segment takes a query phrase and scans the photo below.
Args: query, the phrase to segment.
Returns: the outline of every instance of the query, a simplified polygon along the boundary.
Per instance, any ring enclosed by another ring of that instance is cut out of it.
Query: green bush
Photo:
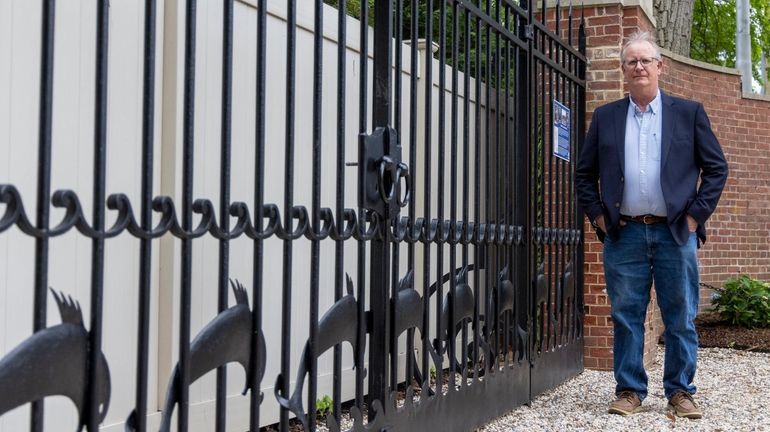
[[[736,278],[727,280],[722,288],[717,288],[712,298],[713,309],[720,314],[721,318],[732,324],[751,328],[758,327],[770,327],[770,284],[752,278],[746,275],[741,275]]]
[[[319,417],[325,417],[332,412],[333,408],[333,401],[331,397],[327,395],[325,395],[316,401],[316,412]]]

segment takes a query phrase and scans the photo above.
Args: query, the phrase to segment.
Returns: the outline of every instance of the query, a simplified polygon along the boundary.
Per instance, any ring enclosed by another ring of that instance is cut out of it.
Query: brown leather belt
[[[621,220],[627,221],[631,221],[640,223],[648,225],[652,224],[665,223],[667,222],[667,218],[664,216],[658,216],[649,214],[645,214],[647,215],[633,216],[621,215]]]

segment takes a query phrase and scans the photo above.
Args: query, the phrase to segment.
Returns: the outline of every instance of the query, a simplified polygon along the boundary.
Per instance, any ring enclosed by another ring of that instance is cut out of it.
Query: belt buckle
[[[642,222],[647,225],[650,224],[652,224],[654,221],[655,216],[653,215],[645,214],[647,215],[642,216]],[[651,220],[649,221],[648,222],[648,217]]]

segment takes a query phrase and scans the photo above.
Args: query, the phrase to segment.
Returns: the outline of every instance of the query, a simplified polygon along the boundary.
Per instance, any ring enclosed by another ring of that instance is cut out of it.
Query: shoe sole
[[[670,405],[668,405],[667,409],[672,412],[678,417],[683,418],[694,419],[698,419],[702,418],[702,412],[697,412],[683,413],[677,410],[677,409]]]
[[[623,410],[619,408],[609,408],[608,411],[609,414],[615,414],[624,416],[628,416],[641,411],[643,407],[639,406],[634,409],[635,410],[629,411]]]

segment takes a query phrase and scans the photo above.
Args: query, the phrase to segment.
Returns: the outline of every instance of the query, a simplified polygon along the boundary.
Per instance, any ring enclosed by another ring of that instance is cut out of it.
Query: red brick
[[[588,368],[589,369],[596,369],[598,366],[598,360],[597,358],[589,357],[584,357],[584,367]]]

